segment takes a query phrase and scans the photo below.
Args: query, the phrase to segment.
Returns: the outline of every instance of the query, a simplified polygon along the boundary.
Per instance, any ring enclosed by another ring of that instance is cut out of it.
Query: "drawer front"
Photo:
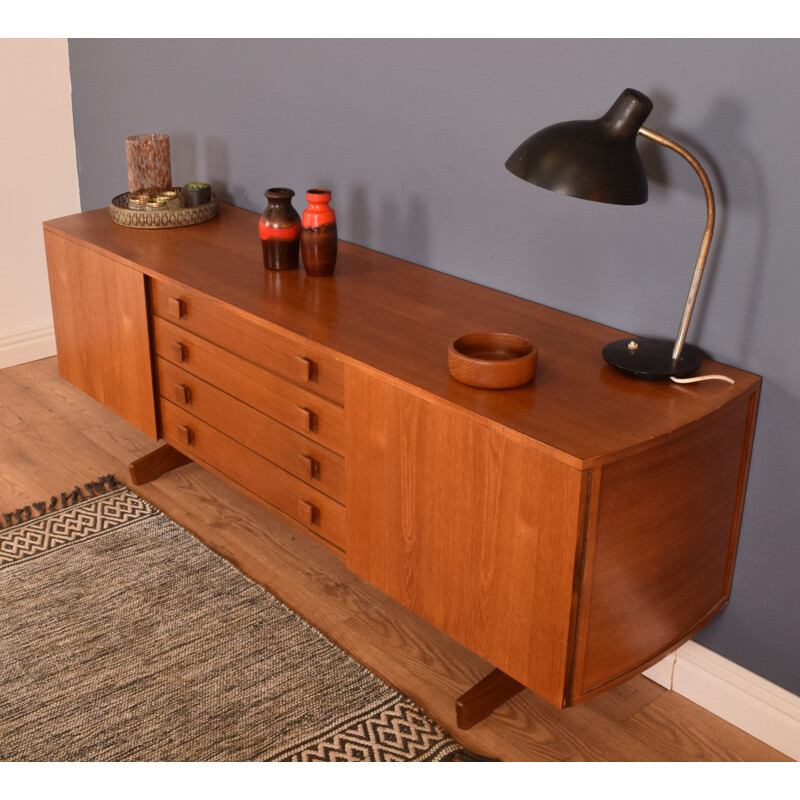
[[[238,356],[156,316],[154,323],[156,351],[159,356],[227,393],[336,453],[342,454],[344,450],[344,409],[329,400],[290,383]]]
[[[251,450],[170,402],[162,399],[161,406],[163,439],[202,465],[206,464],[222,473],[235,483],[240,485],[341,550],[346,551],[345,510],[343,506],[260,456]]]
[[[159,357],[157,363],[160,392],[162,397],[189,412],[325,494],[340,502],[344,502],[345,474],[343,457],[329,450],[180,368]]]
[[[155,314],[228,350],[276,374],[289,381],[321,395],[339,404],[343,403],[344,365],[323,348],[299,337],[295,339],[277,332],[258,322],[239,315],[235,310],[194,291],[170,286],[153,279],[151,291],[152,306]]]

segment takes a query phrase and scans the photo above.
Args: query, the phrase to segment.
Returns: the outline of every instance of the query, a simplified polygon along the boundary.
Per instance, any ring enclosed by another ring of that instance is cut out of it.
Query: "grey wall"
[[[718,196],[718,227],[690,338],[716,358],[763,375],[764,383],[732,601],[696,641],[796,693],[800,693],[800,538],[797,534],[800,515],[800,340],[797,188],[800,178],[796,147],[800,102],[795,82],[800,69],[800,45],[791,40],[216,40],[70,40],[70,60],[82,207],[101,207],[127,188],[124,139],[134,133],[165,132],[171,136],[174,182],[209,179],[223,200],[260,213],[265,188],[286,184],[299,192],[316,185],[331,186],[342,238],[636,333],[674,337],[702,232],[705,208],[699,180],[681,158],[645,142],[640,147],[653,180],[650,203],[637,207],[612,207],[556,196],[515,179],[502,167],[507,156],[528,134],[550,122],[599,116],[625,86],[640,89],[656,102],[647,125],[683,142],[705,162]]]

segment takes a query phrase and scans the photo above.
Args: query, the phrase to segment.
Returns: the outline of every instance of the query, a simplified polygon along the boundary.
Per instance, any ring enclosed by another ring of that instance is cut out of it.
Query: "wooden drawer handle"
[[[174,396],[176,401],[185,405],[189,405],[191,402],[191,390],[184,384],[175,384],[174,389]]]
[[[302,523],[309,527],[319,523],[319,510],[313,503],[300,499],[298,502],[298,520]]]
[[[307,357],[296,356],[294,361],[296,378],[298,381],[307,383],[312,381],[315,373],[315,362]]]
[[[297,407],[295,416],[296,418],[296,423],[299,430],[308,431],[312,431],[314,427],[314,414],[310,409],[303,407]]]
[[[298,462],[301,475],[306,478],[311,479],[319,478],[320,468],[319,462],[314,458],[305,454],[299,454],[298,458]]]
[[[186,445],[192,445],[194,442],[194,431],[189,426],[183,425],[177,425],[177,435],[179,440]]]
[[[188,361],[188,351],[186,347],[183,343],[179,342],[173,342],[172,345],[173,356],[175,360],[179,362],[183,362]]]
[[[168,300],[168,313],[172,318],[180,319],[186,316],[186,303],[181,299],[169,297]]]

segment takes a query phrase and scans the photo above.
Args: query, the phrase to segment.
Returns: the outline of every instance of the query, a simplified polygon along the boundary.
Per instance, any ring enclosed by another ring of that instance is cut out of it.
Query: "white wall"
[[[67,39],[0,39],[0,107],[3,121],[0,127],[0,149],[4,179],[0,198],[0,368],[52,355],[56,353],[42,230],[42,221],[80,211],[77,167],[72,109]]]

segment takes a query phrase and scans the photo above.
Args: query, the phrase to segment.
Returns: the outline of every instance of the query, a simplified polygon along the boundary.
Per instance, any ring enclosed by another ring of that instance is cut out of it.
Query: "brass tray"
[[[169,208],[149,210],[133,210],[128,208],[128,201],[130,193],[126,192],[115,197],[111,202],[109,208],[113,221],[118,224],[128,227],[144,229],[161,229],[181,227],[198,224],[211,220],[219,214],[219,201],[212,192],[210,203],[188,208]],[[175,189],[181,193],[181,189]]]

